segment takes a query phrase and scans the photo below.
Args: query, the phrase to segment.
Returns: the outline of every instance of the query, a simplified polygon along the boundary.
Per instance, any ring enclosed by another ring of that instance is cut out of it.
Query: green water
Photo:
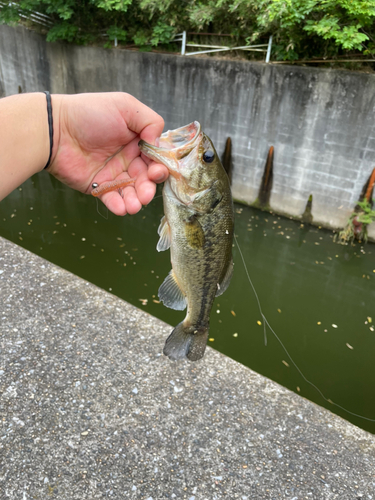
[[[342,246],[335,243],[331,232],[245,207],[236,204],[235,233],[266,318],[306,378],[315,384],[327,398],[356,414],[375,419],[375,367],[375,245]],[[169,252],[158,253],[155,248],[158,240],[157,229],[163,210],[160,196],[135,216],[117,217],[110,213],[95,199],[78,193],[64,186],[45,172],[28,181],[0,204],[0,235],[120,297],[173,325],[181,321],[185,313],[170,310],[158,303],[157,290],[170,269]],[[248,280],[238,249],[233,246],[235,269],[232,282],[227,292],[216,300],[212,311],[209,343],[212,347],[375,434],[375,423],[355,416],[324,400],[317,390],[305,381],[271,331],[267,327],[267,347],[264,342],[263,322],[254,293]]]

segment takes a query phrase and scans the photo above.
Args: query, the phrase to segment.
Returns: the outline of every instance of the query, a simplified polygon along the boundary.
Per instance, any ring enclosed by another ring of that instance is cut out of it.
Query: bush
[[[142,47],[163,45],[171,41],[177,32],[192,31],[228,34],[232,36],[232,44],[260,43],[268,40],[269,34],[274,36],[273,57],[280,60],[292,60],[314,57],[333,57],[353,51],[370,54],[374,51],[375,25],[375,0],[194,0],[188,3],[177,0],[82,0],[78,2],[74,0],[20,0],[3,6],[0,11],[0,22],[11,24],[20,21],[20,12],[25,14],[35,11],[47,14],[53,23],[47,31],[47,41],[62,40],[73,43],[85,44],[99,42],[110,46],[113,40]],[[103,35],[107,35],[107,41],[103,41]]]

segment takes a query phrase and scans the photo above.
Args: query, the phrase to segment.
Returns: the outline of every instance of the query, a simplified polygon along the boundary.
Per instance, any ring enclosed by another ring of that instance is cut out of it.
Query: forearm
[[[0,99],[0,201],[32,175],[42,170],[46,165],[50,151],[50,144],[46,97],[45,93],[29,93],[16,95]],[[56,109],[52,115],[56,117]]]

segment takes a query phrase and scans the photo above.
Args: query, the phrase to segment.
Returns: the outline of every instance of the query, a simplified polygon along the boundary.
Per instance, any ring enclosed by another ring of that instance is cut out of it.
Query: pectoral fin
[[[158,291],[159,298],[163,302],[165,306],[177,310],[184,310],[186,307],[186,301],[185,296],[183,292],[180,288],[175,277],[174,273],[172,269],[160,287]]]
[[[223,294],[227,289],[230,283],[233,273],[233,258],[231,258],[225,274],[224,277],[218,285],[218,289],[216,294],[216,298],[217,297]]]
[[[158,252],[164,251],[170,248],[171,242],[171,234],[170,227],[167,221],[165,216],[164,215],[159,226],[158,231],[160,238],[156,247]]]

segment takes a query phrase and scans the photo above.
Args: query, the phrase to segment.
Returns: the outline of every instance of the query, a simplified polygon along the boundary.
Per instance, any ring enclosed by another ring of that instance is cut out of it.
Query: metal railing
[[[181,55],[187,56],[219,52],[236,50],[240,50],[260,52],[266,52],[266,57],[265,62],[268,63],[270,62],[271,51],[272,47],[272,34],[269,38],[268,44],[247,45],[243,46],[223,46],[211,45],[199,44],[187,42],[187,32],[183,31],[182,33],[177,34],[171,42],[181,42]],[[187,47],[200,47],[206,49],[208,48],[210,50],[203,50],[190,52],[186,52]]]
[[[31,21],[44,27],[49,28],[53,25],[51,18],[47,15],[38,12],[25,10],[18,7],[17,11],[20,18]],[[0,2],[0,8],[8,6],[17,6],[17,4],[13,2]]]

